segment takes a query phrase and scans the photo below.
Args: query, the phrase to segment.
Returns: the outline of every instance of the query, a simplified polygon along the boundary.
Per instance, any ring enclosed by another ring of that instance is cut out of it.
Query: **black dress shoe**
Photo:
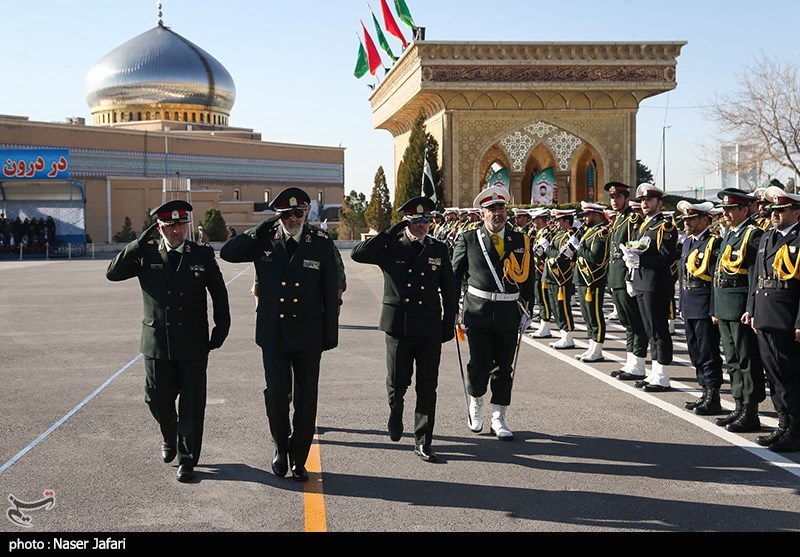
[[[423,461],[428,462],[437,462],[437,457],[435,453],[432,449],[430,445],[415,445],[414,451]]]
[[[191,481],[195,477],[195,473],[193,467],[189,465],[185,465],[181,464],[183,465],[179,465],[177,472],[177,481],[184,483]]]
[[[272,469],[274,474],[278,476],[283,477],[287,475],[288,469],[288,456],[287,452],[283,451],[276,450],[275,455],[272,462]]]
[[[634,382],[633,386],[637,388],[643,388],[649,385],[649,384],[645,382],[647,381],[641,380]]]
[[[624,371],[620,370],[616,370],[611,372],[608,374],[612,377],[618,377]]]
[[[647,384],[643,387],[645,391],[650,392],[665,392],[670,391],[673,389],[670,387],[664,387],[660,385],[656,384]]]
[[[398,413],[396,410],[392,410],[388,422],[387,426],[390,439],[395,442],[400,441],[403,431],[402,412]]]
[[[619,380],[626,381],[644,381],[646,375],[637,375],[631,374],[627,372],[621,372],[615,377]]]
[[[161,454],[162,458],[165,463],[169,463],[173,461],[177,455],[177,451],[175,446],[165,442],[162,443]]]
[[[293,464],[291,468],[292,477],[295,481],[302,482],[306,482],[309,478],[308,472],[304,466],[300,464]]]

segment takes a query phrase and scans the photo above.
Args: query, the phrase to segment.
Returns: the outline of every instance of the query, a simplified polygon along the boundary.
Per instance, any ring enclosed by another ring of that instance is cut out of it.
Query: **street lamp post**
[[[662,184],[663,190],[666,194],[666,143],[665,139],[666,135],[666,129],[671,128],[671,124],[670,126],[663,126],[662,129]]]

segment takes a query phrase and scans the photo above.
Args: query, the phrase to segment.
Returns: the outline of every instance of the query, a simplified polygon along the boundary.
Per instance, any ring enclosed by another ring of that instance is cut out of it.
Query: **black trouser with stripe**
[[[766,396],[765,379],[757,336],[751,327],[738,321],[731,321],[719,319],[719,328],[722,345],[729,371],[731,383],[731,395],[734,399],[742,401],[745,405],[763,402]]]
[[[637,297],[629,295],[626,288],[611,289],[612,299],[617,310],[617,314],[620,322],[625,327],[626,345],[626,352],[631,353],[638,357],[647,358],[648,342],[649,342],[638,304]]]
[[[571,308],[572,297],[575,293],[575,288],[573,283],[568,283],[560,287],[555,282],[548,282],[547,285],[549,299],[556,321],[557,326],[564,331],[570,332],[574,331],[574,321]],[[563,287],[562,295],[563,299],[559,301],[559,289]]]
[[[589,287],[583,285],[579,285],[578,292],[580,303],[581,312],[588,329],[588,338],[598,343],[604,343],[606,334],[606,329],[605,316],[603,312],[603,303],[605,291],[605,283]]]
[[[663,365],[670,365],[673,360],[673,345],[670,333],[668,320],[670,301],[674,295],[672,289],[662,291],[652,292],[637,292],[637,301],[645,330],[649,340],[651,359]]]
[[[202,446],[207,389],[207,369],[208,359],[207,355],[198,359],[176,361],[150,358],[145,356],[145,400],[153,416],[159,424],[164,442],[174,446],[177,441],[177,451],[178,463],[182,465],[197,466]],[[178,400],[178,408],[176,413],[176,400]]]
[[[386,386],[390,410],[402,412],[406,392],[411,383],[416,362],[416,378],[415,385],[416,401],[414,417],[414,426],[415,444],[420,445],[431,445],[434,428],[439,366],[441,355],[441,338],[432,336],[396,337],[385,334],[387,371]]]
[[[777,411],[786,413],[795,418],[800,418],[800,353],[800,343],[795,342],[795,333],[793,329],[786,331],[779,331],[759,329],[757,335],[760,354],[771,390],[771,398]]]

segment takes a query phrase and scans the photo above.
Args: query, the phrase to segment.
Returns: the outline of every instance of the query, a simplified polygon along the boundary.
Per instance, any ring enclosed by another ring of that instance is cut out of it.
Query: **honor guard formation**
[[[800,232],[800,198],[775,181],[751,193],[732,188],[720,191],[719,203],[679,201],[675,214],[663,211],[664,191],[652,184],[606,183],[610,206],[582,201],[579,210],[552,208],[510,209],[508,190],[494,185],[478,193],[470,209],[450,207],[439,213],[429,197],[413,197],[400,208],[397,223],[354,247],[352,261],[379,267],[385,282],[379,321],[386,348],[387,431],[392,442],[402,440],[407,390],[414,384],[413,451],[424,462],[437,462],[434,440],[438,375],[443,344],[456,338],[468,428],[475,434],[487,429],[502,442],[515,438],[509,420],[515,370],[523,334],[539,340],[558,336],[549,346],[557,350],[575,349],[574,305],[585,321],[588,348],[574,358],[587,363],[602,362],[607,318],[617,319],[625,331],[626,362],[610,375],[653,394],[672,390],[669,367],[673,364],[673,319],[682,317],[690,360],[703,395],[683,404],[689,412],[716,417],[714,423],[732,432],[760,432],[759,406],[769,393],[779,426],[755,440],[777,453],[800,450]],[[324,352],[337,347],[339,315],[346,279],[340,254],[327,232],[306,222],[311,199],[302,189],[284,189],[269,205],[276,214],[241,234],[231,233],[219,256],[230,263],[253,263],[256,275],[256,342],[263,356],[265,412],[274,448],[271,467],[275,475],[307,481],[306,464],[316,425],[319,372]],[[161,431],[161,456],[166,463],[178,458],[177,480],[191,481],[202,447],[208,353],[224,343],[231,321],[226,287],[212,247],[184,239],[192,208],[186,201],[170,201],[152,211],[157,222],[110,261],[106,277],[113,282],[138,277],[143,297],[141,348],[146,372],[145,400]],[[719,397],[727,370],[735,407],[725,411]],[[614,306],[612,317],[606,317],[602,308],[607,294]],[[208,295],[213,305],[213,326],[209,332]],[[460,353],[463,340],[469,345],[468,357]]]

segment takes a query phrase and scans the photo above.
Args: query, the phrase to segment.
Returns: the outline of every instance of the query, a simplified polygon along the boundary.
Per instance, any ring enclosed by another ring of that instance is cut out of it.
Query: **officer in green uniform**
[[[150,211],[157,221],[112,260],[105,275],[113,282],[138,277],[141,286],[144,310],[141,344],[146,376],[145,400],[162,433],[162,459],[168,463],[178,457],[177,480],[186,483],[195,477],[194,468],[199,460],[202,444],[206,400],[208,353],[222,346],[230,327],[230,314],[226,286],[212,248],[185,240],[191,205],[183,200],[174,200]],[[212,296],[214,327],[209,339],[207,292]],[[151,236],[157,226],[162,238],[155,240]],[[174,406],[178,399],[178,412]]]
[[[627,244],[636,234],[644,218],[631,207],[630,186],[621,182],[613,181],[605,184],[604,188],[609,194],[612,209],[617,213],[611,228],[609,241],[610,247],[610,258],[607,278],[607,282],[619,321],[625,329],[626,347],[626,363],[618,370],[612,371],[610,375],[621,380],[643,380],[645,376],[645,363],[648,347],[648,339],[635,294],[631,295],[631,272],[625,264],[621,247]]]
[[[719,255],[720,238],[711,231],[711,212],[714,207],[713,202],[693,203],[682,199],[677,205],[686,236],[683,242],[680,265],[679,311],[684,322],[688,354],[703,394],[700,399],[684,402],[684,407],[699,415],[711,415],[724,413],[720,401],[720,388],[723,382],[722,363],[720,352],[720,335],[718,326],[713,322],[713,292],[712,279]]]
[[[763,230],[756,222],[752,207],[757,198],[739,189],[727,188],[718,193],[725,223],[728,229],[720,244],[718,264],[714,276],[713,319],[717,322],[731,383],[731,394],[735,402],[735,409],[727,416],[715,419],[715,423],[733,432],[747,432],[758,431],[761,427],[757,406],[766,398],[764,373],[755,332],[746,323],[750,320],[747,311],[748,291],[755,272],[756,256]]]
[[[770,205],[772,228],[763,235],[758,248],[755,274],[748,307],[751,326],[756,330],[761,358],[771,389],[771,398],[779,417],[779,426],[773,438],[760,440],[762,444],[769,440],[768,449],[778,453],[800,451],[800,343],[800,195],[792,194],[775,185],[766,189],[765,197],[771,201]]]
[[[581,312],[588,329],[589,345],[585,352],[574,357],[584,362],[597,362],[605,360],[602,351],[606,333],[605,315],[603,311],[603,302],[606,288],[609,257],[609,242],[610,232],[603,205],[582,201],[579,215],[584,221],[583,232],[580,237],[574,272],[574,282],[577,287]]]
[[[577,250],[580,244],[572,226],[576,210],[560,210],[556,209],[552,211],[555,227],[551,241],[545,245],[545,267],[542,282],[547,285],[549,301],[552,308],[557,324],[561,331],[561,339],[549,345],[557,349],[569,349],[575,346],[573,337],[574,323],[571,306],[575,290],[573,279],[574,267]]]
[[[545,208],[531,211],[532,225],[529,234],[533,248],[533,257],[532,261],[534,276],[534,300],[535,306],[534,315],[538,310],[539,322],[539,329],[529,334],[533,338],[547,338],[551,336],[550,323],[553,316],[546,285],[543,281],[543,275],[545,263],[545,246],[552,238],[552,229],[549,225],[551,214],[549,209]]]
[[[454,338],[458,299],[458,294],[446,245],[428,235],[431,213],[436,205],[429,197],[416,197],[408,201],[399,209],[403,214],[403,219],[389,229],[357,245],[350,255],[355,262],[380,266],[384,277],[384,295],[379,329],[385,332],[387,371],[386,383],[389,407],[388,431],[391,441],[400,441],[403,431],[404,396],[411,383],[416,363],[416,404],[414,416],[415,453],[425,462],[434,462],[438,459],[431,447],[435,419],[436,393],[442,344]]]
[[[650,353],[652,360],[652,371],[642,380],[634,382],[634,386],[650,392],[663,392],[671,389],[669,375],[665,367],[673,362],[673,345],[669,330],[669,316],[670,300],[674,298],[673,270],[679,260],[678,247],[678,233],[672,219],[667,219],[661,210],[664,191],[651,184],[643,183],[637,189],[637,198],[641,203],[644,219],[631,241],[636,244],[623,250],[623,258],[627,267],[633,271],[632,287],[636,294],[641,316],[650,342]]]
[[[466,328],[470,357],[467,367],[467,386],[470,412],[468,425],[473,432],[481,432],[483,425],[483,398],[491,381],[491,401],[492,407],[491,432],[501,440],[512,440],[513,436],[505,421],[506,412],[511,400],[514,359],[522,328],[527,322],[523,315],[522,300],[532,300],[534,278],[530,268],[531,249],[528,236],[517,231],[507,224],[508,216],[506,207],[509,196],[508,191],[501,187],[493,186],[481,191],[474,201],[474,207],[479,208],[483,224],[478,229],[468,230],[461,235],[455,247],[452,262],[457,285],[466,285],[463,301],[463,323]]]
[[[258,279],[259,295],[257,310],[256,341],[262,350],[266,386],[264,393],[268,421],[275,448],[272,469],[277,476],[285,476],[289,468],[295,481],[305,481],[309,478],[305,465],[313,438],[316,422],[319,372],[322,352],[336,347],[338,343],[338,273],[334,245],[326,231],[305,223],[311,199],[302,189],[291,187],[280,192],[269,206],[277,215],[234,237],[223,246],[220,255],[224,260],[234,263],[253,262]],[[295,411],[290,420],[290,399]]]

